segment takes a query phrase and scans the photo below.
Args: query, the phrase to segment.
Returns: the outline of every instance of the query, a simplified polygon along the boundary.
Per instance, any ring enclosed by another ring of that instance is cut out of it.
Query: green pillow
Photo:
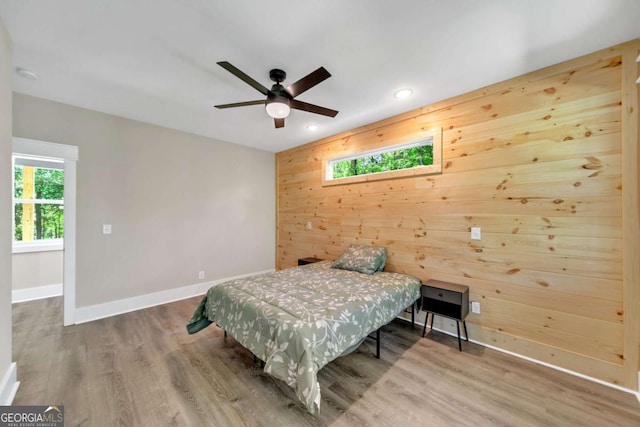
[[[358,245],[352,245],[332,264],[332,268],[349,270],[371,275],[378,271],[383,271],[386,261],[386,256],[387,252],[385,247]]]

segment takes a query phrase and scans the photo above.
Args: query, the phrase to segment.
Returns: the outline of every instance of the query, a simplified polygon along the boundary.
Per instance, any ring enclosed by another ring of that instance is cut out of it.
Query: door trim
[[[13,137],[13,154],[18,154],[41,157],[60,158],[64,160],[64,201],[65,205],[64,225],[65,229],[64,234],[63,277],[64,326],[75,324],[76,300],[76,184],[77,177],[76,166],[79,157],[79,150],[77,146],[56,143],[30,139]]]

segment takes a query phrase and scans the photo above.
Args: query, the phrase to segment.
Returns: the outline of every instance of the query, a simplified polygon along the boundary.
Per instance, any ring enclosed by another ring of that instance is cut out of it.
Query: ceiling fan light
[[[267,99],[265,107],[268,115],[274,118],[285,118],[289,116],[290,110],[289,100],[283,97],[276,96],[271,99]]]

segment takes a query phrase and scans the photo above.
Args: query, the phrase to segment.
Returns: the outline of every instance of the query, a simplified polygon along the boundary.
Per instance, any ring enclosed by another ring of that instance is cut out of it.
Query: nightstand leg
[[[422,336],[424,337],[426,333],[426,329],[428,321],[429,316],[429,312],[426,312],[425,320],[423,329],[423,333]]]
[[[433,329],[433,323],[435,315],[436,314],[432,312],[431,322],[430,324],[430,328]]]
[[[458,338],[459,350],[460,351],[462,350],[461,345],[461,339],[460,332],[459,321],[456,321],[457,331]]]
[[[464,330],[465,334],[465,337],[467,342],[469,341],[468,338],[468,334],[466,325],[466,321],[463,321]]]

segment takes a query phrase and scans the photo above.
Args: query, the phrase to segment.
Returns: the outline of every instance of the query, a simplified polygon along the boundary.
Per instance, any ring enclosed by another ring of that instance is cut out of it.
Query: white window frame
[[[390,146],[386,146],[372,150],[355,152],[340,157],[329,159],[323,161],[323,186],[341,185],[355,183],[415,176],[436,174],[442,172],[442,129],[438,128],[422,132],[419,138],[411,141]],[[347,177],[337,178],[333,178],[333,167],[335,163],[389,152],[417,147],[423,145],[433,145],[433,161],[432,165],[417,166],[409,168],[390,171],[384,171]]]
[[[64,248],[64,238],[54,239],[46,239],[27,242],[18,242],[14,240],[15,232],[15,207],[16,203],[36,203],[59,204],[64,205],[64,200],[21,199],[13,197],[15,193],[15,174],[16,158],[23,159],[32,163],[31,166],[42,168],[56,169],[60,169],[64,170],[64,159],[60,158],[44,157],[37,156],[16,154],[12,154],[12,251],[13,254],[52,251],[62,251]]]

